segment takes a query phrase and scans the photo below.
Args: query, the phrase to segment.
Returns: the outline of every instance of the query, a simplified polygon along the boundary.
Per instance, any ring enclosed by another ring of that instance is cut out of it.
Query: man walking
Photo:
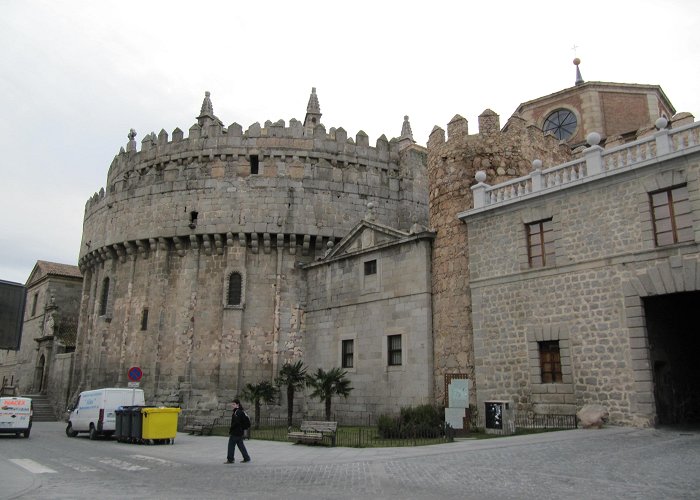
[[[229,438],[226,464],[230,464],[234,463],[234,454],[237,445],[243,457],[242,463],[250,462],[251,460],[244,443],[244,431],[249,425],[249,420],[242,407],[239,399],[234,399],[232,404],[233,408],[231,423],[229,434]]]

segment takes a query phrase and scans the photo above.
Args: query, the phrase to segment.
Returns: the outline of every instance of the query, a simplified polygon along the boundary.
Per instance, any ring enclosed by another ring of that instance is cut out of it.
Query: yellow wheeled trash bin
[[[173,444],[177,433],[178,416],[181,410],[181,408],[159,407],[142,408],[142,438],[146,443],[153,444]]]

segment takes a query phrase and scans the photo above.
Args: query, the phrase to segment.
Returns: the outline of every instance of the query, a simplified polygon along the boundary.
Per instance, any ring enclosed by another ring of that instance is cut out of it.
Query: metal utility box
[[[489,434],[510,435],[515,433],[515,418],[513,405],[511,401],[498,400],[494,401],[485,401],[485,432]]]

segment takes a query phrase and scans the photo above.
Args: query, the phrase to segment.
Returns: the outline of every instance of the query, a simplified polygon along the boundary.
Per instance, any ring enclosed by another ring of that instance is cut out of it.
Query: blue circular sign
[[[130,381],[132,381],[137,382],[141,380],[143,373],[140,367],[136,366],[129,368],[128,373],[128,377]]]

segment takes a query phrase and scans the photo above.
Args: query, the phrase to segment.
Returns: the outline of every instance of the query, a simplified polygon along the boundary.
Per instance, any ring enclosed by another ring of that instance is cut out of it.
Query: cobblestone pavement
[[[355,449],[300,445],[252,440],[246,443],[254,461],[248,464],[223,465],[226,437],[198,437],[179,434],[174,446],[143,446],[65,438],[60,441],[47,431],[28,441],[43,440],[44,453],[35,454],[19,440],[0,441],[3,452],[0,458],[0,479],[18,480],[22,474],[8,475],[13,471],[6,462],[25,450],[28,458],[54,470],[58,474],[36,474],[33,486],[23,486],[19,496],[4,496],[0,491],[0,498],[226,498],[249,499],[276,498],[305,499],[530,499],[600,499],[700,499],[700,431],[612,428],[600,430],[579,430],[483,440],[463,440],[448,444],[409,448]],[[76,452],[58,452],[60,445]]]

